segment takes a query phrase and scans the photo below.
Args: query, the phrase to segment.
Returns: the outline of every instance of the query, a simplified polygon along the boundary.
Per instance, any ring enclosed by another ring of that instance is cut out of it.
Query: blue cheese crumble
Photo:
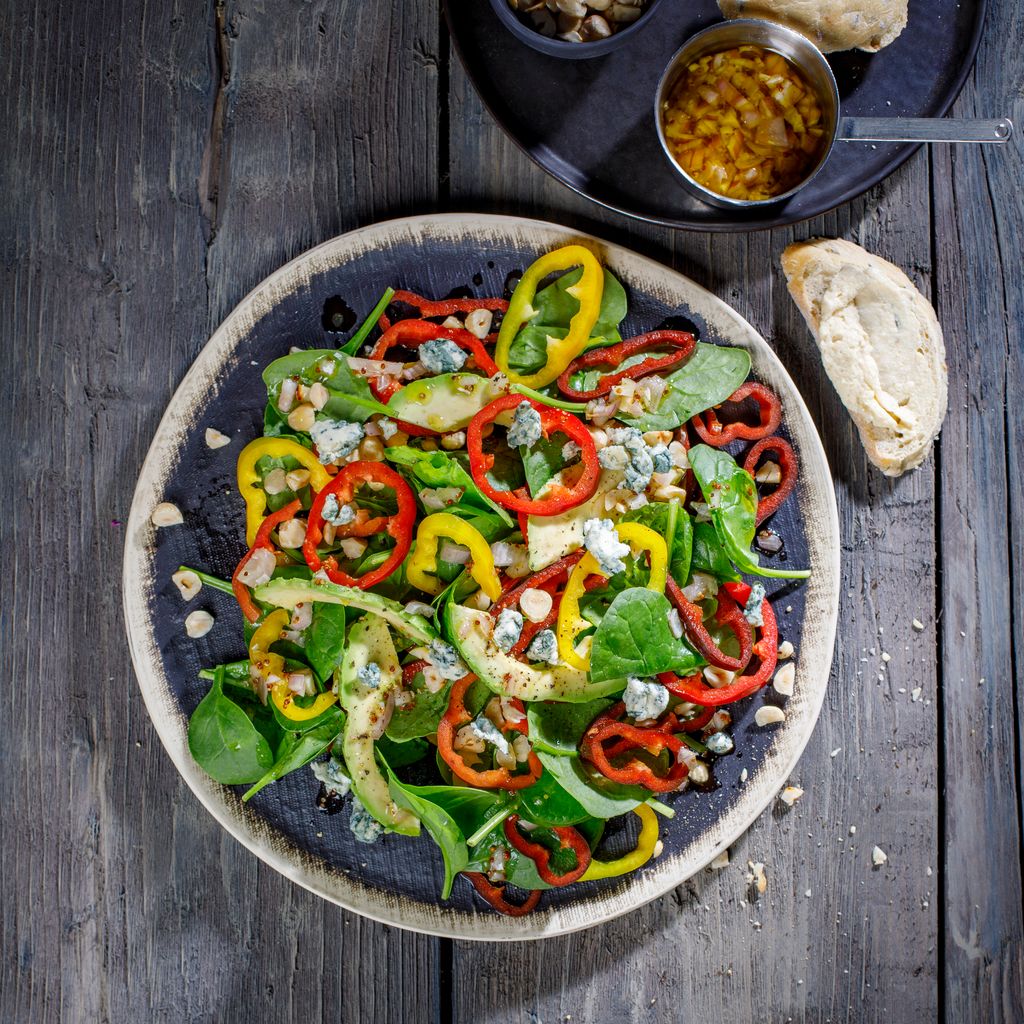
[[[672,456],[667,446],[663,444],[657,444],[650,449],[653,466],[653,472],[658,474],[670,472],[673,466]]]
[[[369,813],[357,797],[353,796],[352,806],[349,819],[349,827],[355,839],[360,842],[370,844],[375,843],[385,831],[384,827]]]
[[[330,757],[326,760],[311,764],[311,769],[315,778],[323,784],[328,794],[334,794],[343,797],[350,791],[351,780],[343,770],[341,764],[334,757]]]
[[[380,686],[382,679],[382,675],[380,665],[374,662],[371,662],[359,668],[356,673],[359,680],[364,686],[371,688],[376,688]]]
[[[335,494],[328,494],[321,509],[323,519],[335,526],[342,526],[353,522],[356,516],[355,510],[350,504],[340,505]]]
[[[512,609],[504,609],[499,615],[493,630],[493,639],[495,643],[503,652],[508,653],[519,639],[523,628],[523,616],[518,612]]]
[[[583,527],[584,545],[597,562],[602,573],[608,577],[625,570],[625,564],[621,559],[630,552],[629,546],[619,539],[612,520],[594,518],[585,521]]]
[[[468,357],[468,353],[463,350],[453,341],[446,339],[434,339],[422,343],[418,350],[420,361],[427,370],[434,374],[453,373],[462,369]]]
[[[608,436],[612,447],[622,447],[628,456],[628,464],[624,466],[625,472],[624,487],[637,492],[643,492],[649,484],[655,468],[651,450],[647,445],[640,431],[635,426],[608,430]]]
[[[730,753],[734,747],[733,741],[729,735],[720,731],[714,733],[705,739],[705,744],[708,750],[714,754],[718,755],[722,755]]]
[[[536,662],[545,662],[553,665],[558,663],[557,639],[553,630],[549,629],[542,629],[534,636],[526,650],[526,655],[529,660]]]
[[[766,595],[765,587],[759,583],[753,583],[751,587],[751,593],[743,609],[744,618],[751,626],[763,627],[763,605]]]
[[[529,449],[533,447],[542,436],[542,423],[540,413],[527,401],[523,401],[517,406],[512,423],[507,432],[507,444],[511,447],[524,446]]]
[[[467,674],[468,670],[453,647],[442,640],[434,639],[430,643],[426,660],[433,666],[445,680],[458,680]]]
[[[656,682],[647,682],[635,676],[629,676],[623,697],[627,715],[637,721],[656,719],[668,708],[669,694],[665,686]]]
[[[497,727],[484,715],[480,715],[470,723],[470,732],[479,739],[494,746],[503,755],[508,756],[510,752],[510,747],[508,742]]]
[[[363,438],[364,431],[361,423],[325,418],[316,421],[310,429],[310,435],[317,449],[321,463],[332,463],[348,455],[355,450]]]

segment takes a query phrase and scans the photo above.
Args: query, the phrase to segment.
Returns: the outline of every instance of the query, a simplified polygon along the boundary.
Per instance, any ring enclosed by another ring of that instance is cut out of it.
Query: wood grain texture
[[[5,807],[0,875],[4,884],[0,1019],[11,1022],[364,1020],[434,1021],[438,1014],[438,943],[349,916],[284,880],[224,834],[172,772],[138,696],[123,636],[117,584],[124,518],[144,451],[174,387],[214,326],[245,291],[292,254],[357,222],[435,201],[437,14],[428,4],[397,19],[378,5],[214,5],[201,3],[36,6],[19,0],[0,9],[0,52],[4,53],[3,264],[0,361],[19,393],[2,415],[15,452],[0,494],[4,559],[0,622],[8,672],[29,684],[23,700],[9,702],[0,749]],[[421,133],[420,153],[398,154],[403,122]],[[350,103],[350,93],[369,80],[378,82],[368,103]],[[374,146],[397,155],[379,162]]]
[[[1024,1019],[1020,906],[1022,655],[1020,551],[1024,488],[1019,258],[1024,241],[1020,134],[1010,151],[935,150],[851,206],[791,230],[742,238],[676,234],[606,214],[545,177],[492,124],[457,65],[449,65],[434,3],[96,3],[0,5],[4,126],[0,172],[0,371],[17,389],[0,425],[13,442],[0,489],[0,646],[17,690],[0,725],[2,796],[0,1016],[5,1022],[162,1020],[585,1021],[629,1020],[1012,1021]],[[664,260],[727,299],[775,344],[807,398],[836,474],[844,538],[844,588],[832,688],[816,733],[793,778],[808,793],[792,812],[771,811],[735,846],[730,869],[701,877],[628,919],[577,936],[516,948],[442,943],[397,932],[343,913],[284,881],[223,834],[172,772],[136,694],[115,590],[124,517],[138,467],[166,400],[210,331],[253,284],[303,248],[357,224],[439,205],[540,216],[567,222]],[[936,300],[950,352],[950,409],[938,461],[893,484],[870,469],[780,278],[776,260],[786,242],[815,234],[846,236],[895,261]],[[1013,0],[993,0],[979,64],[958,111],[1023,120],[1020,45],[1024,22]],[[747,900],[746,860],[765,861],[770,889],[757,904]],[[877,842],[891,859],[872,871],[869,851]]]
[[[940,656],[944,710],[947,870],[944,881],[946,1005],[950,1020],[1021,1021],[1024,1017],[1024,952],[1021,867],[1021,726],[1024,695],[1020,693],[1021,621],[1021,443],[1024,439],[1020,397],[1024,297],[1018,273],[1007,273],[1003,262],[1009,246],[1019,251],[1024,235],[1021,201],[1023,143],[1019,131],[1010,149],[994,155],[963,147],[936,150],[935,234],[947,243],[937,248],[936,287],[940,320],[946,327],[950,382],[950,411],[942,437],[940,505],[942,572]],[[1024,113],[1019,46],[1024,20],[1020,6],[1007,4],[984,38],[976,70],[956,108],[960,116],[980,116],[984,110],[1000,110],[1020,125]]]

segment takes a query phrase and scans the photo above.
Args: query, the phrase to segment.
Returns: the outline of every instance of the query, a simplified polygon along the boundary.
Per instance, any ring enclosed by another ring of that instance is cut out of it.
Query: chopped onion
[[[718,584],[714,577],[702,572],[694,571],[692,582],[682,589],[684,596],[693,603],[707,597],[715,596],[718,591]]]
[[[269,548],[256,548],[246,562],[238,576],[239,581],[249,588],[268,583],[277,565],[275,553]]]
[[[440,544],[438,555],[441,560],[452,564],[463,565],[467,564],[471,558],[471,552],[467,547],[445,540]]]
[[[378,377],[386,375],[395,377],[400,376],[405,368],[405,364],[400,362],[368,359],[356,357],[348,357],[348,363],[353,373],[363,377]]]
[[[286,378],[282,381],[278,399],[277,406],[279,411],[287,413],[291,410],[294,404],[296,396],[298,384],[293,378]]]

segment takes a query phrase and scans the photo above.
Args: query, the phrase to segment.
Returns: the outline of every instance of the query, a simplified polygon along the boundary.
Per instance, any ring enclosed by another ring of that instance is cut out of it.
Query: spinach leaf
[[[579,743],[586,729],[595,718],[614,703],[612,699],[601,698],[584,703],[534,702],[527,705],[527,712],[530,740],[535,749],[558,755],[569,756],[577,754]]]
[[[691,569],[707,573],[722,581],[732,580],[737,582],[740,577],[718,539],[716,529],[710,522],[696,522],[693,527],[693,541]]]
[[[726,554],[740,571],[771,578],[808,578],[810,570],[787,570],[760,567],[758,556],[750,550],[755,534],[758,497],[754,478],[738,465],[727,452],[704,445],[696,445],[690,452],[690,463],[701,489],[719,541]]]
[[[580,802],[563,788],[550,772],[544,770],[537,782],[519,791],[519,811],[527,819],[537,824],[555,826],[573,825],[588,819],[590,815]]]
[[[277,760],[264,776],[242,796],[243,802],[248,800],[266,786],[292,772],[300,769],[328,749],[341,733],[345,720],[344,712],[339,709],[331,719],[313,729],[301,734],[287,734],[288,741],[282,743],[277,752]]]
[[[621,420],[643,431],[674,429],[686,422],[695,415],[726,400],[745,381],[750,369],[750,356],[744,349],[700,343],[687,363],[666,378],[669,387],[657,409],[639,416],[620,415]]]
[[[478,488],[466,468],[454,457],[442,451],[426,452],[407,446],[396,446],[384,449],[388,461],[408,468],[414,477],[427,487],[433,488],[448,487],[464,488],[462,502],[476,505],[482,509],[492,511],[509,526],[513,525],[512,519],[504,509],[485,496]]]
[[[331,394],[323,410],[325,416],[362,423],[375,413],[390,415],[390,409],[374,398],[366,379],[351,372],[346,354],[331,350],[319,350],[315,349],[289,354],[271,362],[262,373],[270,401],[275,407],[282,383],[287,378],[295,377],[306,383],[322,382]]]
[[[422,760],[432,748],[430,743],[426,740],[421,738],[412,738],[407,741],[396,742],[388,737],[386,733],[376,741],[376,749],[386,762],[394,768],[402,768]]]
[[[554,755],[540,751],[538,756],[546,771],[550,773],[561,787],[579,802],[589,815],[605,819],[628,812],[651,795],[640,787],[625,786],[606,780],[596,780],[588,773],[579,757]]]
[[[557,474],[564,464],[561,452],[566,440],[557,436],[547,440],[541,438],[530,448],[521,445],[519,449],[522,458],[526,481],[531,497],[535,497],[548,481]]]
[[[693,540],[693,529],[690,517],[680,504],[676,502],[675,513],[675,530],[669,560],[669,573],[680,586],[685,586],[689,575]],[[621,522],[637,522],[649,527],[666,539],[673,510],[669,502],[653,502],[638,509],[628,512],[622,517]]]
[[[522,371],[534,371],[546,364],[548,346],[547,337],[564,338],[571,320],[579,308],[579,301],[567,293],[567,289],[578,281],[582,275],[582,268],[567,272],[536,294],[532,304],[537,313],[519,332],[510,347],[509,360],[511,368]],[[617,327],[626,316],[627,304],[625,290],[615,277],[605,268],[601,307],[597,321],[591,331],[591,339],[586,348],[615,344],[622,339]]]
[[[435,693],[428,691],[422,684],[422,675],[418,673],[413,682],[414,701],[405,707],[396,707],[385,732],[390,739],[400,743],[419,737],[425,737],[436,733],[439,722],[447,708],[450,687],[446,686]]]
[[[194,759],[215,781],[225,784],[238,784],[256,782],[270,768],[274,760],[270,745],[243,709],[223,694],[224,671],[223,667],[217,669],[210,690],[191,716],[188,732],[189,749]]]
[[[327,682],[340,663],[345,649],[345,637],[346,615],[344,606],[317,602],[313,606],[312,619],[306,633],[306,641],[305,652],[310,664],[322,684]]]
[[[682,638],[675,637],[668,625],[668,617],[671,607],[665,596],[645,588],[631,588],[620,593],[614,600],[595,632],[591,652],[591,678],[594,683],[626,678],[630,675],[648,677],[669,670],[685,674],[704,664],[704,659]]]
[[[459,787],[405,785],[397,778],[389,766],[388,770],[390,794],[397,804],[413,813],[425,827],[441,851],[445,870],[445,877],[441,897],[446,900],[450,895],[455,876],[469,865],[469,852],[466,842],[466,831],[475,820],[480,825],[499,799],[491,793]]]
[[[362,324],[340,350],[349,355],[357,355],[360,347],[378,322],[394,295],[394,288],[387,287],[381,298]]]

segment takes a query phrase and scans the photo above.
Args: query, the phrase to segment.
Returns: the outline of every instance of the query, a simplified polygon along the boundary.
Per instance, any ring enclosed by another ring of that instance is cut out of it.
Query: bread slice
[[[869,459],[888,476],[897,476],[923,462],[941,428],[947,406],[947,372],[942,331],[932,306],[899,268],[849,241],[820,239],[790,245],[780,258],[790,292],[813,333],[821,353],[824,368],[858,428]]]
[[[760,18],[781,23],[807,36],[824,52],[849,50],[856,48],[870,52],[876,52],[894,41],[906,27],[908,16],[908,0],[719,0],[719,7],[726,18]]]

